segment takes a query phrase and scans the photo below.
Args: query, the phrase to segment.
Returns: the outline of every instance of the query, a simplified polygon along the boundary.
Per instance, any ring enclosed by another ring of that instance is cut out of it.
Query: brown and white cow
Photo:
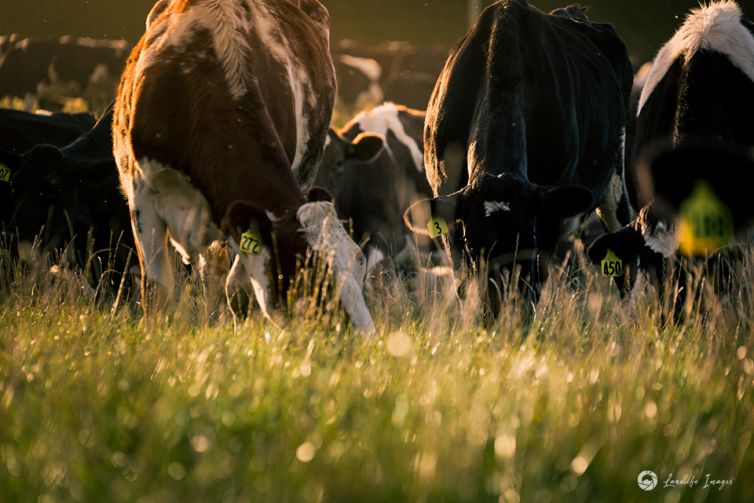
[[[328,257],[343,306],[357,328],[372,332],[373,322],[363,298],[364,257],[343,228],[330,201],[308,201],[300,189],[313,181],[328,129],[335,93],[334,69],[329,52],[329,14],[318,0],[161,0],[147,18],[147,32],[132,52],[119,88],[114,121],[114,150],[123,189],[132,212],[132,223],[142,269],[145,310],[151,310],[150,302],[172,298],[174,286],[168,258],[169,241],[188,259],[201,264],[210,245],[229,237],[231,246],[238,255],[234,269],[243,267],[250,277],[257,300],[268,318],[276,301],[283,298],[297,267],[297,260],[310,247]],[[261,243],[256,255],[242,253],[240,245],[244,232],[254,227]]]

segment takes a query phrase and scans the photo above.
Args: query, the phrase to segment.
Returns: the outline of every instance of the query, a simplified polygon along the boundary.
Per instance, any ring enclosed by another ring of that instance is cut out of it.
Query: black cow
[[[94,124],[94,117],[88,114],[37,114],[7,109],[0,109],[0,228],[5,228],[10,220],[12,209],[11,178],[13,173],[17,171],[23,159],[22,154],[36,145],[42,143],[57,146],[63,146],[72,142],[91,128]]]
[[[596,208],[609,229],[616,229],[629,218],[629,207],[623,185],[622,138],[632,81],[632,70],[625,46],[611,25],[590,22],[581,8],[571,7],[545,14],[521,0],[500,1],[486,9],[471,32],[461,40],[447,62],[430,101],[425,128],[425,162],[428,179],[436,197],[406,216],[407,225],[425,235],[429,217],[438,234],[449,227],[448,253],[455,258],[464,247],[472,264],[486,263],[491,272],[521,262],[536,286],[538,269],[536,261],[539,254],[551,254],[571,217],[579,217]]]
[[[408,258],[411,241],[402,224],[403,210],[417,200],[432,195],[424,173],[422,136],[425,113],[392,103],[386,103],[370,111],[360,113],[340,130],[331,129],[320,168],[316,184],[330,190],[334,195],[339,218],[351,221],[355,241],[366,243],[367,267],[370,271],[379,263],[389,257],[401,262]]]
[[[118,174],[112,152],[111,126],[113,114],[111,110],[95,124],[93,129],[68,146],[61,148],[51,145],[38,145],[23,155],[21,165],[12,177],[13,201],[13,213],[8,227],[11,235],[21,243],[34,241],[41,231],[40,252],[53,252],[67,248],[69,254],[64,258],[80,267],[91,265],[92,281],[96,284],[111,267],[117,273],[103,278],[117,286],[120,274],[124,271],[129,253],[134,248],[128,208],[120,191]]]
[[[7,43],[7,47],[0,57],[0,97],[15,96],[28,99],[44,99],[45,103],[61,105],[64,98],[81,97],[86,99],[91,109],[100,115],[114,99],[118,77],[124,66],[129,50],[129,44],[123,40],[98,40],[66,36],[58,38],[33,37],[13,40]]]
[[[665,271],[681,245],[685,255],[705,255],[726,244],[724,236],[708,246],[684,246],[673,215],[653,203],[655,194],[677,210],[680,202],[690,197],[698,181],[705,180],[724,203],[735,210],[732,216],[740,226],[749,213],[739,202],[747,197],[742,189],[752,174],[738,167],[745,164],[737,150],[754,147],[754,24],[743,18],[740,8],[732,0],[707,5],[693,10],[675,34],[659,52],[647,77],[639,102],[635,137],[632,150],[635,183],[640,189],[635,196],[638,206],[643,208],[635,222],[619,232],[602,236],[590,247],[591,260],[599,264],[606,249],[612,249],[623,262],[650,271]],[[643,165],[644,173],[652,176],[636,177]]]
[[[92,128],[95,122],[94,116],[86,113],[75,114],[38,112],[32,113],[10,109],[0,109],[0,150],[3,150],[20,154],[27,151],[35,145],[43,143],[59,146],[67,145]]]

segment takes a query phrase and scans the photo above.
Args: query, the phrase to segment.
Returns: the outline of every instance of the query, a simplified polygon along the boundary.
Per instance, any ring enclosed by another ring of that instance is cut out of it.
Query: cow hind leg
[[[148,318],[172,306],[174,299],[174,276],[169,257],[169,239],[166,224],[160,217],[155,204],[155,200],[143,191],[137,189],[129,202],[131,207],[131,217],[134,239],[141,268],[141,286],[142,308]]]
[[[183,256],[185,262],[190,263],[197,267],[203,285],[206,320],[211,322],[217,319],[224,294],[222,280],[228,272],[228,261],[227,254],[222,245],[223,236],[213,221],[208,203],[202,194],[181,173],[153,162],[145,161],[140,164],[147,175],[149,194],[160,218],[164,223],[174,248]]]

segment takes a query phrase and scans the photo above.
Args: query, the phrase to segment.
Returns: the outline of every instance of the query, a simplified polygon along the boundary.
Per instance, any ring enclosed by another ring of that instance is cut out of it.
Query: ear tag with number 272
[[[608,249],[606,257],[602,260],[601,265],[602,272],[603,276],[607,277],[614,278],[620,277],[623,273],[623,263],[621,259],[610,249]]]
[[[5,165],[1,163],[0,164],[0,182],[9,182],[10,180],[11,171],[10,168]]]
[[[445,219],[441,217],[431,217],[427,225],[431,238],[436,238],[449,233],[448,225]]]
[[[261,252],[263,245],[261,237],[258,230],[254,228],[251,228],[241,235],[240,252],[244,254],[251,255],[257,255]]]

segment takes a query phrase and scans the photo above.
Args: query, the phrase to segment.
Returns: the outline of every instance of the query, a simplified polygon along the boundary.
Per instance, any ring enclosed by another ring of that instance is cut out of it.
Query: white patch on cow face
[[[501,212],[511,212],[510,204],[506,202],[502,201],[485,201],[484,204],[485,217],[489,218],[496,213]]]
[[[374,246],[369,248],[367,259],[367,264],[366,268],[367,270],[367,274],[371,274],[374,268],[383,261],[384,261],[386,257],[384,253],[377,247]]]
[[[311,248],[326,257],[335,276],[336,288],[340,290],[340,297],[341,303],[350,317],[355,328],[370,333],[374,333],[374,324],[365,302],[362,287],[367,269],[364,257],[360,250],[347,233],[337,216],[334,206],[329,202],[315,202],[302,205],[297,212],[297,217],[302,226],[305,239]]]
[[[675,226],[660,220],[651,230],[648,225],[642,229],[642,233],[645,243],[650,249],[666,258],[674,256],[679,247],[679,242]]]
[[[362,131],[374,133],[382,136],[387,139],[388,131],[392,132],[399,141],[406,146],[410,152],[415,166],[418,172],[424,173],[423,153],[416,140],[407,134],[399,118],[399,111],[397,107],[394,103],[386,103],[370,111],[360,113],[343,128],[348,129],[357,124]],[[389,149],[387,141],[385,146]]]
[[[273,293],[268,273],[271,269],[271,264],[272,256],[269,250],[265,247],[258,255],[244,254],[240,254],[239,245],[231,238],[230,243],[236,254],[236,258],[226,281],[226,296],[230,299],[229,293],[232,293],[243,287],[244,281],[237,277],[241,274],[238,270],[238,263],[242,263],[252,287],[256,299],[264,316],[270,320],[274,320],[274,302]]]
[[[692,10],[684,23],[659,52],[647,77],[640,99],[638,109],[639,114],[656,87],[676,60],[683,55],[688,59],[701,49],[715,50],[727,56],[731,63],[742,71],[754,82],[754,37],[741,22],[742,13],[738,5],[733,0],[707,4]]]
[[[624,178],[616,174],[612,176],[607,189],[596,211],[597,214],[609,232],[617,232],[622,226],[617,217],[617,211],[624,193]]]

